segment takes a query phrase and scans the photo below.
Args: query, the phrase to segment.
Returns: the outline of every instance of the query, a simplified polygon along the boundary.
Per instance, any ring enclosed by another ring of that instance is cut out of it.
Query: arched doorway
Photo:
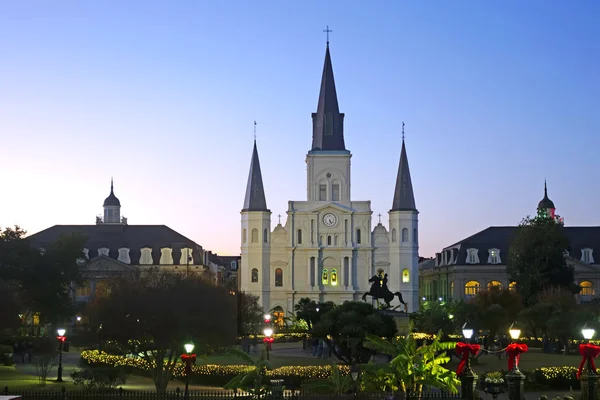
[[[274,307],[272,314],[273,316],[273,322],[274,326],[278,328],[282,328],[286,325],[284,320],[285,314],[283,308],[279,306]]]

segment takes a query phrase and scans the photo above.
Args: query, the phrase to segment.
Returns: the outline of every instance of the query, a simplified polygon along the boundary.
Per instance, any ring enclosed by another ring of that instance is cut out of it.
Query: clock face
[[[335,214],[331,213],[328,213],[323,216],[323,222],[325,226],[329,227],[333,227],[337,222],[337,217]]]

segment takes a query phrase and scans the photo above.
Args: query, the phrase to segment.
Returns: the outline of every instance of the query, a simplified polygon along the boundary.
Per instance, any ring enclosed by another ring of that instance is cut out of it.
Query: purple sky
[[[325,25],[331,27],[331,51],[341,111],[345,113],[346,147],[352,151],[352,198],[372,201],[373,223],[390,209],[401,144],[401,122],[405,120],[407,147],[420,222],[420,254],[426,256],[491,225],[515,225],[534,208],[543,195],[543,179],[548,178],[549,195],[568,225],[599,225],[600,115],[600,3],[594,0],[566,1],[443,2],[383,1],[367,7],[364,1],[238,2],[226,1],[37,1],[1,2],[0,7],[0,153],[3,165],[0,175],[0,227],[19,224],[31,234],[55,224],[93,224],[114,176],[116,193],[131,224],[165,224],[219,254],[239,254],[239,223],[252,147],[252,121],[258,120],[258,145],[268,205],[273,212],[273,227],[287,208],[287,200],[306,200],[305,155],[311,144],[311,113],[315,112],[325,49]]]

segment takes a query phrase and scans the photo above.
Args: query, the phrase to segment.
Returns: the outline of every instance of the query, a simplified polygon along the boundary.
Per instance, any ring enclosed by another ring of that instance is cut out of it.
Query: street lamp
[[[264,322],[268,324],[271,320],[271,315],[269,314],[265,314],[264,317]]]
[[[269,353],[271,346],[273,330],[272,328],[266,327],[263,332],[265,337],[264,336],[264,340],[266,351],[266,359],[269,360]]]
[[[511,337],[512,340],[515,341],[519,339],[521,332],[521,331],[515,323],[512,323],[509,329],[509,333]]]
[[[586,323],[582,329],[582,334],[585,340],[589,342],[593,337],[595,333],[595,330],[592,328],[587,327],[587,325]]]
[[[76,316],[76,328],[77,334],[79,334],[80,328],[81,316],[77,315],[79,316]]]
[[[62,362],[62,358],[63,346],[66,339],[65,332],[66,334],[66,330],[62,328],[57,329],[57,338],[59,342],[59,362],[57,374],[57,382],[61,382],[63,381],[62,376],[62,369],[63,371]]]
[[[187,399],[189,395],[189,376],[191,373],[191,368],[192,364],[196,362],[196,354],[192,353],[195,347],[193,343],[189,342],[189,343],[184,344],[184,349],[185,347],[186,354],[182,354],[181,357],[182,361],[185,362],[185,386],[184,397]]]
[[[509,328],[509,333],[513,342],[507,348],[507,355],[509,359],[508,367],[509,371],[506,376],[508,383],[508,399],[520,399],[524,398],[524,387],[525,375],[521,373],[518,366],[520,355],[528,350],[527,344],[520,344],[516,343],[521,334],[521,329],[514,322]]]
[[[599,347],[589,343],[595,333],[595,329],[588,327],[586,323],[582,329],[582,335],[587,343],[583,344],[580,344],[579,348],[583,358],[578,370],[577,375],[581,383],[582,395],[582,399],[587,400],[592,400],[596,399],[596,388],[599,377],[595,371],[594,363],[593,359],[597,356],[600,351]],[[584,372],[583,367],[586,363],[587,360],[586,371]]]
[[[467,325],[467,322],[465,322],[462,327],[462,332],[466,343],[470,343],[470,339],[472,338],[474,331],[472,328]]]
[[[357,396],[358,386],[357,382],[360,374],[360,368],[355,364],[353,364],[350,370],[350,372],[351,378],[354,383],[354,394],[355,398]]]

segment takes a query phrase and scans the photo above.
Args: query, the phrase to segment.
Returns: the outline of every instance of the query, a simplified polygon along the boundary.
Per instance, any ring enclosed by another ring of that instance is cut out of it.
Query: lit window
[[[487,288],[488,290],[493,289],[502,289],[502,284],[498,281],[492,280],[487,284]]]
[[[516,291],[517,287],[516,281],[515,283],[514,281],[509,284],[508,289],[511,291]]]
[[[327,200],[327,185],[325,184],[320,184],[319,187],[319,199],[320,201],[324,201]]]
[[[499,264],[501,263],[500,254],[500,250],[498,249],[489,249],[488,252],[489,254],[488,259],[488,263],[491,264]]]
[[[340,185],[338,184],[333,184],[332,187],[332,201],[339,201],[340,199]]]
[[[331,274],[331,284],[332,286],[336,286],[338,283],[338,276],[337,271],[336,269],[332,269]]]
[[[471,296],[475,295],[479,292],[480,288],[480,286],[479,282],[475,281],[468,281],[465,285],[465,295],[467,296]]]
[[[402,272],[402,282],[405,283],[409,283],[410,281],[410,273],[408,269],[406,267]]]
[[[583,281],[578,285],[582,288],[579,294],[585,296],[594,296],[595,294],[595,289],[593,283],[589,281]]]
[[[84,281],[82,284],[82,286],[77,287],[76,290],[76,296],[90,296],[91,292],[91,288],[89,283],[88,281]]]
[[[253,268],[251,272],[251,281],[252,283],[256,283],[258,282],[259,274],[258,269],[254,268]]]
[[[327,269],[323,269],[322,274],[322,284],[325,285],[329,284],[329,278],[328,271]]]
[[[275,271],[275,286],[278,287],[282,287],[283,285],[283,272],[281,268],[277,268]]]

